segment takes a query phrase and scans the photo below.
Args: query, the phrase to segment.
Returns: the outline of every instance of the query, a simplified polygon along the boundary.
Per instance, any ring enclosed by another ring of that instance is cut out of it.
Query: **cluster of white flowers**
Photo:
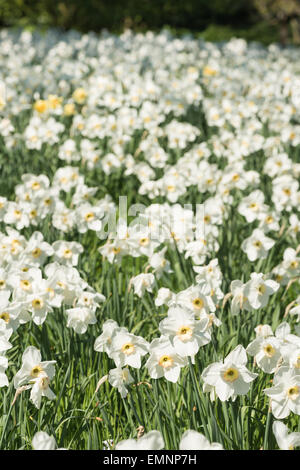
[[[197,381],[212,400],[233,401],[248,393],[260,369],[266,374],[274,374],[272,385],[263,391],[270,399],[270,409],[277,421],[300,413],[300,330],[297,324],[300,320],[300,227],[299,204],[300,86],[298,53],[294,49],[262,48],[235,39],[223,44],[213,44],[187,37],[175,40],[168,32],[137,34],[127,31],[119,36],[67,33],[63,42],[51,31],[42,39],[39,35],[0,30],[0,81],[5,85],[5,93],[0,88],[0,129],[1,171],[8,176],[7,166],[15,164],[14,155],[24,155],[24,170],[13,190],[0,196],[0,387],[8,386],[8,352],[12,347],[13,334],[31,321],[38,327],[63,308],[67,326],[82,336],[89,326],[98,322],[103,332],[95,339],[94,350],[107,355],[116,364],[102,380],[107,380],[125,399],[135,379],[133,370],[145,368],[151,379],[178,383],[183,367],[194,364],[201,348],[208,350],[216,331],[228,320],[261,314],[277,300],[281,312],[272,326],[265,324],[255,327],[256,338],[226,351],[215,351],[216,361],[205,364]],[[141,303],[148,296],[160,315],[154,337],[138,336],[105,315],[99,317],[97,310],[106,299],[84,279],[84,269],[80,269],[80,254],[89,253],[91,239],[94,245],[91,252],[105,263],[117,264],[121,272],[128,258],[141,258],[140,266],[125,286],[134,302]],[[21,368],[13,378],[17,393],[30,388],[30,400],[40,409],[42,396],[55,399],[50,383],[55,374],[54,361],[43,361],[37,348],[30,346],[23,352]],[[130,440],[117,444],[116,449],[163,449],[164,440],[158,431],[152,431],[136,441]],[[180,440],[180,449],[221,449],[221,444],[210,444],[205,437],[188,429]],[[299,445],[299,435],[289,432],[283,423],[274,421],[273,431],[280,449]],[[129,207],[129,217],[139,216],[129,225],[117,198],[125,193],[128,180],[131,203],[146,202]],[[34,439],[32,447],[55,449],[55,438],[40,432]],[[43,159],[48,169],[39,175],[34,173],[35,162]],[[179,275],[185,280],[178,288],[168,280]],[[293,301],[282,308],[281,298],[287,291]],[[248,355],[254,358],[251,370],[247,368]],[[243,262],[251,267],[244,276]],[[289,322],[282,321],[285,307]],[[188,279],[182,265],[190,267]],[[176,255],[180,263],[173,263],[171,255]],[[7,161],[2,167],[2,152]],[[230,308],[224,308],[230,298]]]
[[[0,376],[0,387],[10,385],[5,372],[8,366],[8,360],[5,354],[12,346],[9,340],[12,334],[18,330],[22,325],[31,321],[37,325],[41,325],[46,321],[48,314],[55,314],[60,315],[60,307],[72,307],[66,309],[67,326],[73,328],[77,333],[82,334],[87,330],[88,325],[96,323],[95,311],[105,299],[103,295],[95,291],[80,275],[76,267],[79,255],[83,250],[81,243],[58,240],[51,244],[46,242],[41,232],[35,231],[28,240],[18,231],[7,226],[6,233],[0,233]],[[24,387],[27,380],[34,384],[31,394],[31,400],[39,409],[41,396],[55,397],[48,387],[49,381],[54,375],[53,366],[48,373],[46,361],[40,368],[40,352],[33,347],[28,347],[24,353],[22,359],[23,365],[21,371],[15,376],[15,388]]]
[[[153,430],[143,435],[137,439],[128,439],[118,442],[114,448],[114,449],[123,451],[130,450],[163,450],[165,445],[162,435],[159,431]],[[180,441],[179,448],[181,450],[223,450],[222,444],[217,443],[210,443],[208,439],[201,433],[191,430],[186,430],[182,436]],[[62,448],[58,448],[54,437],[49,435],[43,431],[39,431],[34,436],[32,440],[32,446],[34,450],[67,450]],[[291,434],[286,442],[299,444],[294,437]],[[112,448],[114,442],[108,443],[108,449]],[[284,437],[282,442],[285,442]]]
[[[1,246],[0,257],[0,289],[1,293],[0,314],[0,324],[7,337],[21,325],[31,320],[37,325],[41,325],[46,319],[48,314],[64,305],[74,307],[66,310],[68,318],[68,325],[74,328],[77,332],[82,333],[86,332],[87,324],[96,323],[95,312],[100,303],[106,300],[104,296],[96,292],[80,275],[75,266],[78,261],[78,256],[83,250],[82,244],[76,242],[56,241],[51,245],[46,242],[41,232],[35,231],[28,240],[16,230],[7,227],[6,233],[0,233]],[[52,262],[46,264],[49,257],[53,257]]]
[[[104,198],[100,200],[96,200],[92,205],[90,201],[98,189],[96,188],[91,188],[85,185],[83,176],[79,174],[78,168],[67,166],[57,170],[54,175],[52,185],[50,185],[49,178],[45,175],[23,174],[22,179],[23,183],[16,186],[15,190],[16,200],[12,201],[2,197],[0,203],[0,221],[2,221],[7,225],[12,225],[18,230],[31,226],[37,226],[42,223],[45,218],[51,216],[53,227],[64,232],[68,232],[74,229],[80,233],[84,233],[91,230],[101,233],[102,223],[102,218],[107,214],[114,210],[114,204],[108,195]],[[65,195],[65,200],[69,195],[70,191],[74,191],[69,206],[60,198],[61,190]]]
[[[130,439],[124,440],[118,443],[115,447],[116,450],[160,450],[164,448],[165,444],[162,436],[160,432],[155,430],[149,432],[138,439]],[[192,430],[188,430],[183,433],[179,445],[179,450],[223,450],[222,444],[217,443],[210,443],[208,439],[202,434],[198,432]]]

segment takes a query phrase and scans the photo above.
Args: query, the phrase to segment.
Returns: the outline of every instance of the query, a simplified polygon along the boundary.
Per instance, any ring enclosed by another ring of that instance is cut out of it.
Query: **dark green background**
[[[92,31],[98,32],[105,28],[115,33],[121,32],[127,27],[140,31],[152,30],[157,31],[167,26],[175,33],[180,34],[190,32],[201,35],[205,40],[226,40],[233,36],[269,43],[279,41],[278,27],[262,20],[250,0],[126,0],[22,0],[0,0],[0,27],[19,27],[40,28],[57,27],[65,30],[76,29],[83,32]]]

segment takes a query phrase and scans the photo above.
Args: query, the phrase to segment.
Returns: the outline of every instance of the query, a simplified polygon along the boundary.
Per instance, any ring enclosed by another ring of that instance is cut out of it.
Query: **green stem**
[[[264,450],[268,450],[268,443],[270,430],[271,426],[272,418],[271,407],[269,406],[266,423],[264,438],[263,448]]]

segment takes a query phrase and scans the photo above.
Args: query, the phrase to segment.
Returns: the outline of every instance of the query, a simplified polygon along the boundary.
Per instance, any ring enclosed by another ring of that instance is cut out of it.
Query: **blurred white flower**
[[[164,448],[164,441],[162,436],[159,431],[154,430],[149,432],[138,439],[137,440],[133,439],[129,439],[121,441],[115,446],[115,450],[160,450]]]
[[[196,431],[192,430],[186,430],[182,436],[179,445],[179,450],[224,450],[222,445],[218,443],[210,443],[208,439],[202,434]]]

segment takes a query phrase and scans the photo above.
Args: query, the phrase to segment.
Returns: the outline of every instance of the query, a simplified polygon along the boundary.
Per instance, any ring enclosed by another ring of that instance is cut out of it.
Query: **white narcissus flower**
[[[289,310],[289,314],[297,317],[296,320],[298,323],[300,320],[300,296],[298,296],[294,303],[292,308]]]
[[[104,323],[102,329],[102,334],[96,338],[94,345],[94,350],[98,352],[105,352],[109,357],[111,353],[111,349],[112,337],[116,329],[119,329],[119,324],[115,321],[110,319],[105,322]]]
[[[79,153],[76,148],[76,143],[73,139],[68,139],[60,146],[58,154],[58,158],[67,162],[67,163],[71,163],[72,161],[76,161],[80,160],[80,156]]]
[[[54,261],[58,261],[60,264],[64,264],[72,266],[76,266],[78,263],[79,254],[83,252],[83,247],[80,243],[74,242],[70,242],[62,240],[56,240],[52,245],[54,252]]]
[[[164,377],[168,380],[172,382],[177,382],[180,374],[180,369],[187,364],[187,360],[178,354],[168,338],[169,337],[161,336],[160,338],[154,339],[151,343],[149,348],[150,356],[146,364],[151,378],[158,379]]]
[[[244,240],[241,246],[242,250],[246,253],[250,261],[254,261],[259,258],[264,259],[268,256],[268,251],[275,245],[275,241],[268,237],[266,237],[263,231],[259,229],[255,229],[251,235],[251,236]]]
[[[52,256],[53,252],[54,252],[52,246],[45,242],[43,234],[41,232],[35,231],[32,235],[28,241],[26,248],[23,253],[23,258],[29,263],[33,266],[39,266],[43,265],[47,258],[47,257]]]
[[[274,373],[281,357],[281,343],[276,337],[272,336],[264,338],[260,336],[250,343],[246,349],[246,352],[252,356],[254,356],[257,364],[264,372],[269,373]]]
[[[208,250],[206,240],[202,239],[200,240],[192,241],[187,244],[185,248],[185,258],[192,257],[192,260],[194,264],[203,264],[205,261]]]
[[[40,431],[33,436],[32,443],[33,450],[55,450],[56,448],[56,442],[54,437],[53,436],[49,436],[46,432]]]
[[[265,338],[269,336],[273,336],[273,332],[271,326],[267,324],[261,324],[256,327],[255,328],[254,330],[256,334],[256,338],[260,337]]]
[[[139,225],[132,227],[128,227],[127,233],[128,233],[127,243],[129,254],[134,257],[144,255],[151,258],[155,255],[153,255],[154,250],[159,244],[151,238],[150,228],[140,229]],[[161,256],[157,253],[154,258],[154,266],[159,267],[160,262],[161,263],[165,264],[163,255]],[[155,261],[156,257],[156,263]]]
[[[60,265],[56,262],[48,264],[45,268],[45,273],[48,278],[47,281],[48,287],[50,287],[54,292],[58,297],[57,302],[62,301],[69,306],[73,306],[75,299],[82,294],[82,291],[87,288],[88,284],[81,278],[79,273],[77,269],[71,266]],[[53,299],[50,295],[49,297],[52,303]],[[56,307],[58,305],[53,305]]]
[[[108,376],[108,380],[110,384],[114,387],[116,387],[121,395],[122,399],[126,397],[128,393],[126,386],[134,382],[134,380],[130,373],[129,369],[126,367],[124,368],[118,367],[110,370]]]
[[[8,341],[13,331],[12,328],[8,328],[4,319],[0,319],[0,353],[2,353],[12,348],[12,344]]]
[[[270,296],[279,289],[280,285],[276,282],[272,280],[263,280],[263,273],[251,273],[251,280],[246,283],[245,288],[245,297],[248,299],[249,303],[253,309],[257,309],[265,307],[267,305],[269,297]]]
[[[201,284],[199,285],[193,285],[183,291],[179,292],[176,297],[176,303],[183,308],[190,309],[197,316],[204,314],[208,314],[212,313],[216,311],[216,307],[210,295],[210,287],[206,284]]]
[[[5,303],[5,298],[0,300],[0,353],[1,351],[1,337],[3,340],[3,332],[5,336],[7,341],[12,331],[16,331],[20,323],[21,324],[30,321],[30,316],[28,312],[24,310],[22,302],[11,301],[7,300]],[[3,291],[0,294],[4,296]]]
[[[203,392],[205,393],[209,393],[210,400],[213,402],[216,401],[217,395],[216,397],[215,387],[210,385],[206,383],[203,383]]]
[[[290,343],[286,343],[282,348],[283,364],[281,365],[288,365],[290,368],[294,368],[298,370],[300,369],[300,346]]]
[[[218,260],[219,259],[215,258],[210,261],[208,265],[202,266],[194,266],[193,268],[196,273],[198,273],[196,277],[196,282],[200,284],[204,281],[211,285],[209,287],[214,288],[221,285],[222,279],[222,273],[218,264]]]
[[[184,432],[184,433],[179,444],[179,450],[224,450],[222,445],[218,443],[210,443],[208,439],[202,434],[193,430],[188,430]]]
[[[78,296],[74,304],[74,307],[85,307],[91,309],[95,313],[97,309],[100,305],[100,303],[104,302],[106,298],[101,294],[97,292],[92,291],[92,289],[88,290],[90,291],[82,291]]]
[[[130,439],[124,440],[118,443],[115,448],[117,450],[160,450],[164,448],[164,441],[162,436],[159,431],[153,430],[144,435],[140,438],[136,440],[134,439]]]
[[[52,221],[52,225],[59,230],[66,232],[70,231],[74,226],[75,224],[75,215],[74,211],[66,207],[66,206],[63,201],[59,200],[56,204],[55,210],[53,214]]]
[[[155,300],[155,306],[169,305],[173,302],[175,301],[175,295],[170,289],[162,287],[158,290],[156,299]]]
[[[291,411],[296,414],[300,415],[300,374],[298,370],[292,369],[286,366],[281,366],[274,376],[273,382],[273,386],[264,390],[264,393],[271,398],[271,407],[273,415],[277,419],[283,419],[290,415]]]
[[[297,255],[297,251],[295,249],[291,248],[287,248],[284,252],[283,257],[283,261],[281,264],[282,267],[286,272],[290,278],[294,278],[300,275],[300,259]]]
[[[259,215],[267,209],[267,207],[264,203],[264,193],[260,190],[255,190],[248,196],[242,199],[238,207],[238,212],[245,217],[248,223],[252,222],[259,217]]]
[[[76,188],[75,192],[72,198],[72,205],[79,205],[85,202],[86,202],[97,192],[98,188],[96,187],[90,187],[84,184],[79,184]]]
[[[278,214],[275,212],[268,212],[260,214],[259,218],[260,222],[258,228],[259,228],[265,232],[263,233],[267,233],[271,231],[272,231],[276,232],[280,230],[279,222],[280,218]]]
[[[273,432],[277,442],[278,446],[281,450],[294,450],[294,448],[300,446],[300,432],[293,432],[289,433],[289,429],[288,428],[283,422],[279,421],[274,421],[272,427]]]
[[[16,389],[28,383],[27,388],[31,388],[30,399],[37,408],[40,409],[41,399],[43,395],[52,400],[56,396],[49,387],[50,381],[56,373],[53,365],[57,361],[47,361],[41,362],[41,355],[39,350],[32,346],[29,346],[22,355],[22,367],[17,373],[14,378],[14,385]]]
[[[39,410],[41,402],[41,398],[44,396],[51,400],[55,399],[57,397],[56,396],[50,388],[49,386],[50,384],[50,380],[46,373],[41,373],[37,378],[33,380],[33,385],[31,389],[30,398],[30,399]]]
[[[226,401],[230,398],[234,399],[238,395],[243,395],[247,394],[250,388],[250,383],[256,378],[258,374],[250,372],[246,367],[247,359],[247,355],[245,349],[240,344],[225,358],[224,362],[216,362],[205,368],[201,376],[205,384],[207,384],[215,387],[215,392],[221,401]]]
[[[55,374],[54,364],[57,362],[55,360],[49,361],[41,361],[41,354],[39,350],[33,346],[27,347],[22,356],[22,365],[21,369],[17,372],[14,378],[14,383],[15,389],[27,383],[29,383],[33,380],[43,375],[47,375],[51,381]]]
[[[168,312],[168,316],[160,322],[159,329],[162,335],[168,336],[176,351],[179,355],[184,357],[189,356],[194,356],[198,351],[200,347],[210,342],[211,336],[207,330],[209,322],[208,318],[197,320],[192,312],[178,307],[171,307]]]
[[[52,312],[53,310],[50,304],[50,292],[45,292],[37,292],[29,295],[24,303],[26,305],[26,309],[31,313],[33,322],[37,325],[43,324],[49,312]]]
[[[76,333],[80,334],[84,334],[87,330],[88,325],[95,324],[97,321],[94,311],[90,308],[84,307],[74,307],[76,308],[67,309],[66,312],[68,318],[67,321],[67,327],[73,328]]]
[[[297,214],[292,214],[289,219],[289,225],[290,223],[289,232],[294,239],[297,239],[297,236],[300,232],[300,221],[296,215]]]
[[[0,388],[5,386],[9,386],[9,382],[7,377],[5,373],[6,368],[7,370],[8,364],[8,360],[6,357],[2,356],[0,356]]]
[[[232,295],[231,310],[231,314],[234,315],[238,315],[240,311],[241,310],[246,309],[244,310],[250,311],[251,310],[251,306],[245,294],[245,290],[246,284],[239,280],[234,280],[233,282],[232,280],[230,287]]]
[[[24,209],[24,205],[26,208],[26,204],[24,203],[17,204],[16,202],[10,201],[9,200],[6,213],[3,219],[4,223],[7,224],[15,224],[18,231],[19,230],[20,230],[24,228],[24,227],[28,227],[30,224],[29,218]]]
[[[76,222],[77,228],[80,233],[84,233],[88,231],[86,230],[100,231],[102,227],[102,222],[101,220],[104,214],[102,207],[92,206],[88,202],[77,207],[75,211],[76,217]]]
[[[130,282],[134,287],[134,292],[138,297],[142,297],[145,291],[152,292],[152,289],[154,284],[155,278],[153,274],[151,273],[145,273],[147,274],[142,273],[132,278]]]
[[[152,267],[157,278],[160,278],[161,276],[164,272],[168,274],[172,273],[173,272],[171,268],[170,267],[170,263],[164,256],[165,253],[168,247],[164,247],[160,252],[154,253],[149,257],[149,263],[151,267]]]
[[[298,347],[300,347],[300,340],[299,336],[292,334],[291,335],[291,330],[290,326],[287,322],[283,322],[276,328],[275,335],[283,344],[283,346],[290,344],[292,344]]]
[[[202,266],[193,266],[194,271],[199,274],[196,277],[196,283],[200,284],[204,283],[210,287],[210,295],[218,300],[223,299],[224,295],[221,289],[222,279],[222,273],[218,265],[218,259],[214,258],[216,259],[211,260],[208,265]]]
[[[126,328],[115,329],[111,342],[111,349],[110,356],[115,362],[118,367],[122,367],[126,365],[130,365],[132,367],[137,368],[141,368],[141,357],[147,354],[149,349],[149,343],[139,336],[134,335],[129,333]]]

